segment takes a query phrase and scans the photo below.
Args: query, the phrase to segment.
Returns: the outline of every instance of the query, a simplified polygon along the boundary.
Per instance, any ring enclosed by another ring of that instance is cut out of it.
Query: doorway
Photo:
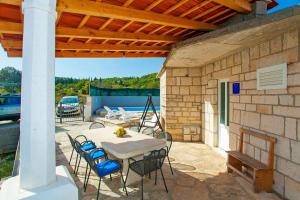
[[[218,145],[221,150],[225,151],[229,150],[229,85],[228,80],[220,80],[219,83],[218,87],[219,107],[218,105],[219,111],[219,118],[218,122],[219,128],[218,133],[219,131],[218,138]]]

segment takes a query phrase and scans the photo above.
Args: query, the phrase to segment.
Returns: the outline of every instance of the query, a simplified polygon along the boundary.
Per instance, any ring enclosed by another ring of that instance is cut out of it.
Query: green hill
[[[56,102],[63,96],[70,95],[88,95],[89,91],[89,84],[97,87],[110,88],[120,88],[151,89],[160,87],[159,80],[157,77],[156,73],[152,73],[144,76],[138,77],[122,77],[106,78],[96,77],[92,80],[86,79],[81,79],[60,77],[56,77],[55,80]],[[21,77],[21,71],[18,70],[12,67],[6,67],[0,70],[0,94],[15,93],[20,93]]]

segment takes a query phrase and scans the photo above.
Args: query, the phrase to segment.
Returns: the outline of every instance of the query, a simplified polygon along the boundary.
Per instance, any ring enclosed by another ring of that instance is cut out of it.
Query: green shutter
[[[225,99],[225,82],[221,82],[220,87],[220,91],[221,89],[220,94],[220,124],[225,124],[225,118],[226,110],[225,106],[226,108],[225,102],[226,104]]]
[[[230,94],[229,83],[227,82],[226,86],[227,84],[227,116],[226,125],[229,126],[229,100]]]

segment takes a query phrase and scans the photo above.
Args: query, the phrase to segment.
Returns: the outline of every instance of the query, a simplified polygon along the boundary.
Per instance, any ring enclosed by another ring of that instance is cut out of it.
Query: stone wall
[[[166,109],[165,117],[166,119],[166,129],[172,133],[178,140],[189,139],[185,135],[185,127],[191,126],[201,130],[202,141],[211,146],[217,146],[218,142],[218,81],[224,79],[229,80],[230,90],[230,102],[229,106],[230,116],[230,132],[229,145],[232,150],[238,149],[239,138],[240,136],[239,130],[242,126],[277,138],[277,142],[275,149],[274,180],[275,178],[274,190],[287,199],[300,199],[300,72],[299,49],[299,31],[295,30],[290,30],[283,34],[269,40],[227,56],[204,66],[199,66],[199,68],[167,68],[164,74],[166,77],[166,93],[164,102]],[[256,69],[282,63],[288,63],[288,89],[266,90],[256,90]],[[268,144],[264,141],[253,137],[249,138],[246,137],[245,140],[247,144],[245,150],[247,154],[265,163],[267,162],[267,154]],[[241,82],[241,88],[240,95],[233,95],[231,92],[231,86],[233,82]]]
[[[283,196],[289,199],[300,199],[300,133],[300,69],[299,56],[298,31],[294,30],[278,36],[270,40],[251,47],[202,67],[202,122],[202,127],[203,141],[208,144],[216,146],[217,142],[218,103],[217,94],[218,79],[228,79],[231,87],[233,82],[241,82],[241,88],[240,95],[234,95],[230,92],[230,137],[229,141],[230,149],[237,149],[239,141],[239,128],[244,127],[252,129],[277,138],[277,143],[275,149],[275,181],[274,190]],[[288,62],[288,88],[275,90],[256,90],[256,69]],[[268,145],[265,141],[251,137],[246,138],[247,144],[245,150],[247,154],[267,164]]]
[[[165,129],[171,133],[174,140],[181,141],[201,141],[201,80],[201,72],[200,68],[178,68],[174,69],[167,69],[162,73],[161,78],[161,87],[165,89],[161,90],[161,103],[162,113],[161,111],[162,120],[165,124]]]

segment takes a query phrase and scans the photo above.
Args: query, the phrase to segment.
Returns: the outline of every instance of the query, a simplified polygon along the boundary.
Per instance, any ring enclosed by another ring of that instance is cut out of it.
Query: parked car
[[[16,121],[20,119],[20,115],[21,99],[20,95],[3,95],[5,96],[0,96],[0,121],[7,120],[11,120]]]
[[[79,115],[81,113],[80,102],[79,98],[76,96],[64,96],[66,97],[62,97],[57,106],[56,113],[56,114],[59,118],[60,115],[64,116],[71,115]]]

